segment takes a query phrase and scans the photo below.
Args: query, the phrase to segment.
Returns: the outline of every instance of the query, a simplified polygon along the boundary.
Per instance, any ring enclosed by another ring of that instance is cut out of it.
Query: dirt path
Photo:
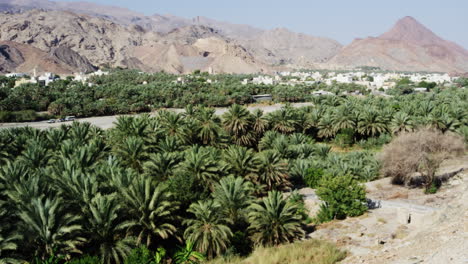
[[[114,126],[114,123],[120,115],[113,116],[106,116],[83,118],[78,119],[75,121],[82,122],[88,122],[103,129],[108,129]],[[56,123],[50,124],[45,121],[40,122],[36,122],[14,123],[0,123],[0,129],[18,127],[23,127],[27,126],[35,128],[44,129],[56,127],[59,127],[63,124],[70,124],[68,123]],[[250,111],[254,111],[256,109],[260,109],[264,111],[264,113],[269,113],[281,109],[285,104],[275,104],[273,105],[258,105],[246,106]],[[229,108],[223,107],[225,108],[215,108],[217,115],[221,115],[228,111]],[[291,106],[296,107],[310,106],[314,104],[311,103],[295,103]],[[185,111],[184,109],[176,108],[172,108],[168,110],[180,113]],[[155,115],[152,112],[151,115]]]

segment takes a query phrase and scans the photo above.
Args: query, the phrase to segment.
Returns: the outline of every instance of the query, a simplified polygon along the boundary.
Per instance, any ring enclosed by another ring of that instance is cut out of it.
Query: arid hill
[[[223,22],[204,17],[196,17],[191,19],[168,15],[156,14],[149,16],[123,8],[84,2],[67,2],[43,0],[0,0],[0,11],[5,11],[0,16],[0,40],[12,41],[31,45],[48,53],[59,47],[66,47],[97,67],[105,66],[134,68],[146,71],[167,71],[173,73],[186,73],[195,69],[206,70],[211,69],[215,72],[247,73],[268,72],[275,70],[306,68],[311,69],[352,69],[364,66],[371,66],[389,70],[412,71],[440,71],[460,74],[468,71],[468,51],[455,43],[442,39],[411,17],[406,17],[397,22],[393,28],[380,36],[363,39],[357,39],[345,47],[332,39],[312,36],[293,32],[282,28],[265,30],[246,25]],[[71,68],[77,68],[73,63],[84,64],[68,56],[66,60],[72,62]],[[11,64],[5,64],[4,68],[11,68]]]
[[[361,66],[371,66],[378,67],[389,70],[426,71],[457,72],[468,72],[468,52],[463,48],[454,43],[442,39],[411,17],[405,17],[397,22],[394,27],[387,32],[376,38],[357,39],[343,49],[327,63],[330,67],[345,68],[353,68]]]
[[[49,11],[31,10],[26,12],[0,15],[0,40],[17,42],[30,45],[54,56],[61,61],[65,62],[72,68],[80,68],[89,61],[95,66],[102,66],[106,65],[133,68],[148,71],[158,71],[162,70],[173,73],[185,73],[197,69],[206,70],[210,68],[216,72],[240,73],[244,72],[251,73],[267,71],[267,67],[258,61],[243,47],[228,40],[212,28],[201,26],[189,26],[175,29],[166,34],[161,34],[154,32],[149,32],[136,25],[124,26],[105,19],[86,15],[80,15],[67,11]],[[62,51],[65,47],[70,51],[66,54]],[[83,58],[78,58],[79,53]],[[86,71],[92,69],[88,67]]]
[[[38,72],[52,72],[60,74],[70,74],[74,72],[90,72],[96,69],[84,58],[77,53],[65,47],[59,47],[55,49],[50,53],[41,50],[30,45],[7,41],[0,41],[0,73],[17,72],[33,73],[34,69]]]
[[[121,26],[140,29],[146,32],[155,32],[163,36],[181,28],[200,27],[210,28],[217,32],[218,37],[242,47],[260,63],[259,67],[263,67],[263,64],[276,65],[288,65],[292,67],[314,67],[314,63],[319,63],[324,61],[336,54],[341,46],[338,42],[325,38],[320,38],[294,32],[284,29],[264,30],[247,25],[235,24],[219,21],[204,17],[196,17],[192,19],[183,18],[171,15],[163,15],[157,14],[149,16],[123,8],[110,6],[104,6],[86,2],[59,2],[44,0],[0,0],[0,10],[16,13],[25,12],[29,10],[38,8],[49,11],[68,11],[96,18],[103,18]],[[120,62],[112,61],[111,65],[131,66],[128,62],[130,58],[120,58]],[[94,59],[88,58],[94,63]],[[121,65],[127,63],[128,65]]]

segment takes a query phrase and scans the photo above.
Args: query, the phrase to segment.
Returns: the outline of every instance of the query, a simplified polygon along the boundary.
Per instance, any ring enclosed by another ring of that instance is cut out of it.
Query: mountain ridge
[[[71,50],[66,57],[73,67],[86,65],[87,61],[95,67],[105,66],[135,68],[146,71],[158,71],[162,70],[174,73],[185,73],[194,69],[211,70],[217,72],[250,73],[304,68],[311,69],[352,69],[364,66],[373,66],[388,70],[421,71],[468,72],[468,51],[457,44],[443,39],[412,17],[408,16],[398,20],[392,28],[377,37],[357,38],[350,44],[345,46],[330,38],[320,37],[294,32],[284,28],[265,30],[246,25],[223,22],[204,17],[198,17],[191,19],[168,15],[156,14],[149,16],[124,8],[100,5],[86,2],[56,2],[45,0],[0,0],[0,10],[8,12],[0,15],[0,40],[12,41],[29,44],[47,53],[56,48],[63,46]],[[153,59],[144,53],[153,54]],[[73,52],[83,58],[78,58]]]

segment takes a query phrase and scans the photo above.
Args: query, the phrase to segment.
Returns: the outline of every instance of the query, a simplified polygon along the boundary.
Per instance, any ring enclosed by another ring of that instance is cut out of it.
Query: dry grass
[[[346,253],[344,251],[340,250],[334,245],[328,242],[321,241],[312,239],[312,240],[301,241],[290,244],[277,247],[267,248],[259,248],[254,251],[251,256],[244,259],[238,258],[232,258],[228,260],[220,258],[207,263],[208,264],[313,264],[332,264],[342,260],[346,257]]]

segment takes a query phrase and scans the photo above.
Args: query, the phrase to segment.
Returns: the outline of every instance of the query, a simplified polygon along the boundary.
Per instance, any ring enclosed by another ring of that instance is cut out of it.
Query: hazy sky
[[[87,0],[97,3],[121,6],[150,15],[155,13],[162,14],[170,14],[190,18],[198,16],[204,16],[215,19],[240,24],[247,24],[266,29],[278,27],[285,27],[294,31],[319,36],[330,37],[344,44],[348,44],[355,38],[359,37],[376,36],[388,30],[399,18],[410,15],[442,37],[468,48],[468,0],[319,0],[228,0],[97,0]]]

